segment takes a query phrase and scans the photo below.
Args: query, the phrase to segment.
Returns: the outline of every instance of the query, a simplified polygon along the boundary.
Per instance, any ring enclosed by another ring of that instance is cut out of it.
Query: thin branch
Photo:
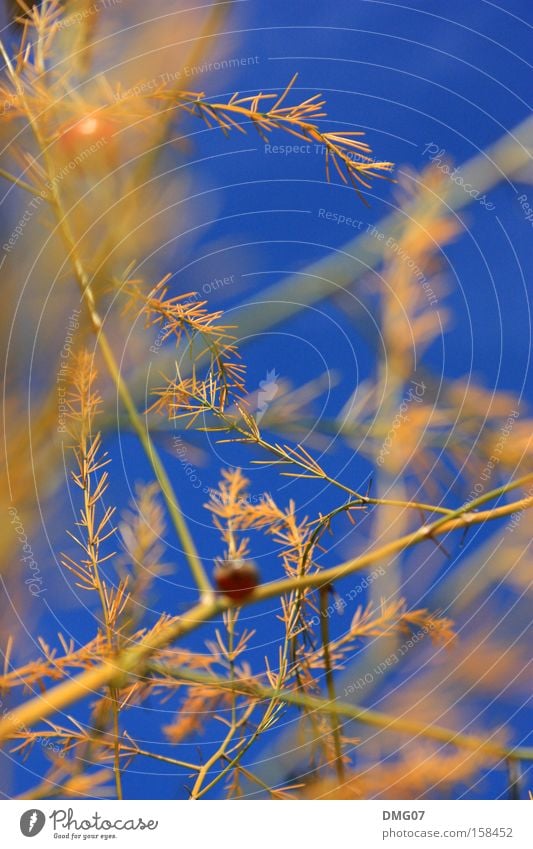
[[[156,477],[197,586],[205,600],[211,597],[212,588],[185,520],[184,515],[163,464],[155,447],[146,426],[137,410],[129,389],[122,376],[121,372],[103,328],[103,323],[97,310],[95,297],[92,290],[90,278],[78,254],[76,241],[71,230],[56,181],[50,179],[52,204],[55,209],[58,227],[72,262],[75,275],[89,314],[90,321],[101,353],[135,431],[142,445]],[[25,101],[25,109],[36,140],[41,150],[48,172],[51,173],[46,142],[41,133],[40,127]]]
[[[260,586],[254,592],[237,603],[226,597],[214,601],[198,604],[182,616],[172,619],[146,636],[139,644],[124,651],[113,661],[107,661],[68,680],[12,710],[10,714],[0,721],[0,740],[8,738],[22,727],[29,727],[80,699],[93,695],[96,690],[111,682],[118,686],[131,674],[143,674],[147,661],[153,654],[231,607],[240,607],[279,596],[296,589],[323,586],[362,570],[374,562],[382,560],[432,537],[513,514],[533,506],[533,495],[488,511],[471,512],[477,505],[530,482],[533,478],[533,474],[528,474],[475,500],[458,509],[454,518],[439,520],[387,544],[337,566],[313,574],[295,578],[287,578]]]
[[[329,631],[329,621],[327,613],[329,586],[321,588],[319,593],[320,601],[320,620],[323,649],[325,676],[326,683],[329,700],[331,704],[335,704],[337,700],[333,675],[329,644],[330,640]],[[331,719],[333,739],[336,759],[335,764],[338,779],[341,784],[344,782],[345,778],[343,759],[341,727],[339,720],[339,716],[335,711],[331,711],[330,715]]]
[[[153,673],[186,681],[191,681],[240,693],[260,699],[276,698],[289,705],[304,707],[309,710],[344,717],[358,721],[370,726],[397,732],[406,733],[414,737],[421,736],[443,743],[478,751],[482,751],[500,758],[515,761],[524,760],[533,761],[533,747],[523,747],[509,748],[481,737],[462,733],[436,725],[425,725],[414,720],[405,719],[364,707],[322,698],[289,690],[276,691],[271,688],[254,683],[250,684],[242,681],[235,682],[183,668],[171,668],[154,664],[148,667]]]

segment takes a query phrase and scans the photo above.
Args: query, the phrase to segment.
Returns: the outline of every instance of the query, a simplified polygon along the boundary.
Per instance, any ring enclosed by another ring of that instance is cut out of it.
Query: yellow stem
[[[340,565],[314,574],[295,578],[287,578],[257,587],[252,595],[236,603],[226,597],[196,605],[184,615],[173,619],[148,634],[138,645],[128,648],[112,660],[106,661],[73,677],[14,709],[0,721],[0,740],[5,739],[83,698],[94,694],[96,690],[112,682],[118,687],[130,674],[142,674],[149,658],[158,650],[165,647],[231,607],[240,607],[279,596],[303,587],[319,587],[362,570],[373,563],[437,535],[503,517],[533,506],[533,495],[491,510],[474,513],[470,512],[476,505],[533,480],[533,473],[522,477],[481,497],[459,509],[455,518],[440,520]]]
[[[90,279],[78,254],[76,242],[68,221],[56,180],[54,180],[46,144],[39,127],[27,104],[24,105],[34,134],[42,153],[49,179],[49,189],[60,232],[72,263],[77,281],[88,309],[91,324],[96,336],[97,343],[120,398],[129,416],[132,426],[142,445],[156,477],[197,586],[204,601],[212,597],[212,588],[183,515],[179,502],[147,428],[138,412],[128,387],[122,376],[114,355],[103,328],[103,324],[97,309]]]

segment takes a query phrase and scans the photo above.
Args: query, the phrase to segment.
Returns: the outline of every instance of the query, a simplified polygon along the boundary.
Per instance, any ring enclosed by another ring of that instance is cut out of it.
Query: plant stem
[[[191,800],[199,800],[207,791],[202,786],[211,768],[216,764],[218,760],[224,758],[228,746],[240,727],[246,722],[252,710],[249,706],[239,721],[232,719],[230,727],[223,741],[211,757],[200,768],[190,796]]]
[[[482,512],[471,512],[477,505],[529,482],[533,479],[533,472],[482,496],[458,509],[455,518],[439,520],[432,525],[428,525],[387,544],[336,566],[310,575],[283,579],[260,586],[249,596],[236,603],[226,597],[198,604],[182,616],[176,617],[150,633],[138,644],[125,650],[114,659],[97,665],[61,683],[12,710],[10,714],[0,721],[0,740],[7,738],[22,727],[27,728],[82,698],[93,694],[95,690],[112,682],[118,686],[130,674],[143,675],[148,660],[153,654],[231,607],[241,607],[279,596],[304,587],[320,587],[362,570],[374,562],[418,544],[434,535],[444,533],[504,517],[533,506],[533,496],[528,496],[515,502]]]
[[[30,184],[19,178],[2,168],[0,168],[0,177],[2,177],[11,183],[38,198],[44,200],[41,193],[38,189],[34,187]]]
[[[56,180],[54,179],[46,142],[42,135],[37,122],[26,104],[26,111],[37,142],[41,150],[48,174],[52,205],[56,211],[57,225],[72,263],[76,279],[87,307],[91,324],[102,356],[122,402],[154,472],[195,581],[204,602],[212,597],[212,588],[185,520],[178,500],[162,462],[150,436],[149,431],[138,412],[129,389],[123,378],[109,342],[103,328],[103,323],[98,312],[89,276],[78,254],[76,241],[70,227]]]
[[[375,224],[375,230],[385,235],[378,241],[371,233],[373,225],[322,258],[298,271],[290,274],[273,284],[260,286],[260,309],[254,294],[232,310],[232,322],[237,328],[236,332],[240,346],[248,344],[264,331],[284,322],[313,304],[326,300],[351,287],[379,265],[383,258],[383,249],[388,237],[397,238],[405,226],[406,216],[414,221],[418,220],[417,208],[386,215]],[[508,182],[530,164],[530,140],[533,127],[533,117],[529,117],[505,133],[486,149],[464,162],[459,169],[465,184],[459,185],[450,180],[448,193],[441,201],[451,210],[459,210],[473,202],[473,198],[462,186],[467,183],[476,187],[479,193],[487,192],[502,182]],[[380,350],[380,341],[374,325],[368,321],[365,310],[361,304],[354,316],[358,331],[374,350]],[[258,274],[271,275],[268,271],[243,276],[257,278]],[[162,367],[172,367],[172,361],[163,360]],[[144,387],[144,374],[136,383]]]
[[[135,431],[142,445],[155,474],[174,526],[180,540],[184,553],[197,586],[203,598],[206,602],[212,595],[212,588],[183,515],[181,507],[153,441],[136,408],[126,383],[123,379],[108,341],[102,329],[96,332],[98,344],[112,378]]]
[[[336,694],[332,668],[329,644],[330,639],[329,634],[329,623],[327,614],[329,587],[327,586],[321,588],[319,592],[320,602],[320,625],[323,649],[326,685],[329,699],[332,704],[336,703]],[[339,720],[339,716],[336,712],[332,711],[330,716],[332,727],[332,731],[336,758],[335,766],[339,783],[344,783],[345,777],[342,747],[341,728]]]
[[[280,463],[288,464],[292,463],[308,472],[307,477],[314,477],[318,480],[323,480],[341,490],[357,500],[358,505],[384,505],[410,508],[432,513],[438,513],[451,517],[455,515],[455,510],[422,502],[370,497],[362,494],[327,474],[318,464],[315,472],[312,465],[303,458],[295,456],[282,446],[266,441],[259,432],[240,425],[238,420],[232,418],[213,404],[206,401],[204,405],[207,410],[223,422],[228,431],[234,431],[242,435],[245,439],[277,457]],[[203,429],[209,432],[210,428],[207,427]]]
[[[485,752],[499,758],[515,761],[524,760],[533,760],[533,747],[525,747],[509,748],[481,737],[465,734],[436,725],[424,725],[414,720],[406,719],[363,707],[337,701],[333,705],[329,700],[292,690],[277,691],[259,684],[240,681],[236,682],[183,668],[171,668],[154,664],[148,668],[155,673],[208,686],[216,686],[261,699],[268,699],[274,696],[280,701],[291,705],[355,720],[374,727],[392,731],[397,731],[434,740],[443,744],[450,744],[463,748]]]

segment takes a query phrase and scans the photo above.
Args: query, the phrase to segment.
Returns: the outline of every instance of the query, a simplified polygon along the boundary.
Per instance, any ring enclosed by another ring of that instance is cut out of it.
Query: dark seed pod
[[[233,560],[225,560],[217,562],[214,574],[214,579],[218,590],[231,599],[238,601],[250,595],[258,585],[259,581],[259,572],[254,563],[240,559]]]

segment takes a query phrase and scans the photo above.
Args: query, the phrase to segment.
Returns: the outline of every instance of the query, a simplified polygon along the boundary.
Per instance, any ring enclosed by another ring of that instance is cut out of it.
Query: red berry
[[[259,572],[255,564],[241,559],[218,561],[214,574],[215,583],[219,591],[229,598],[233,600],[239,601],[253,593],[259,582]]]
[[[117,145],[114,135],[118,128],[107,119],[97,114],[86,116],[63,129],[60,133],[58,141],[64,156],[74,159],[78,156],[84,156],[84,164],[102,157],[107,159],[115,154]]]

